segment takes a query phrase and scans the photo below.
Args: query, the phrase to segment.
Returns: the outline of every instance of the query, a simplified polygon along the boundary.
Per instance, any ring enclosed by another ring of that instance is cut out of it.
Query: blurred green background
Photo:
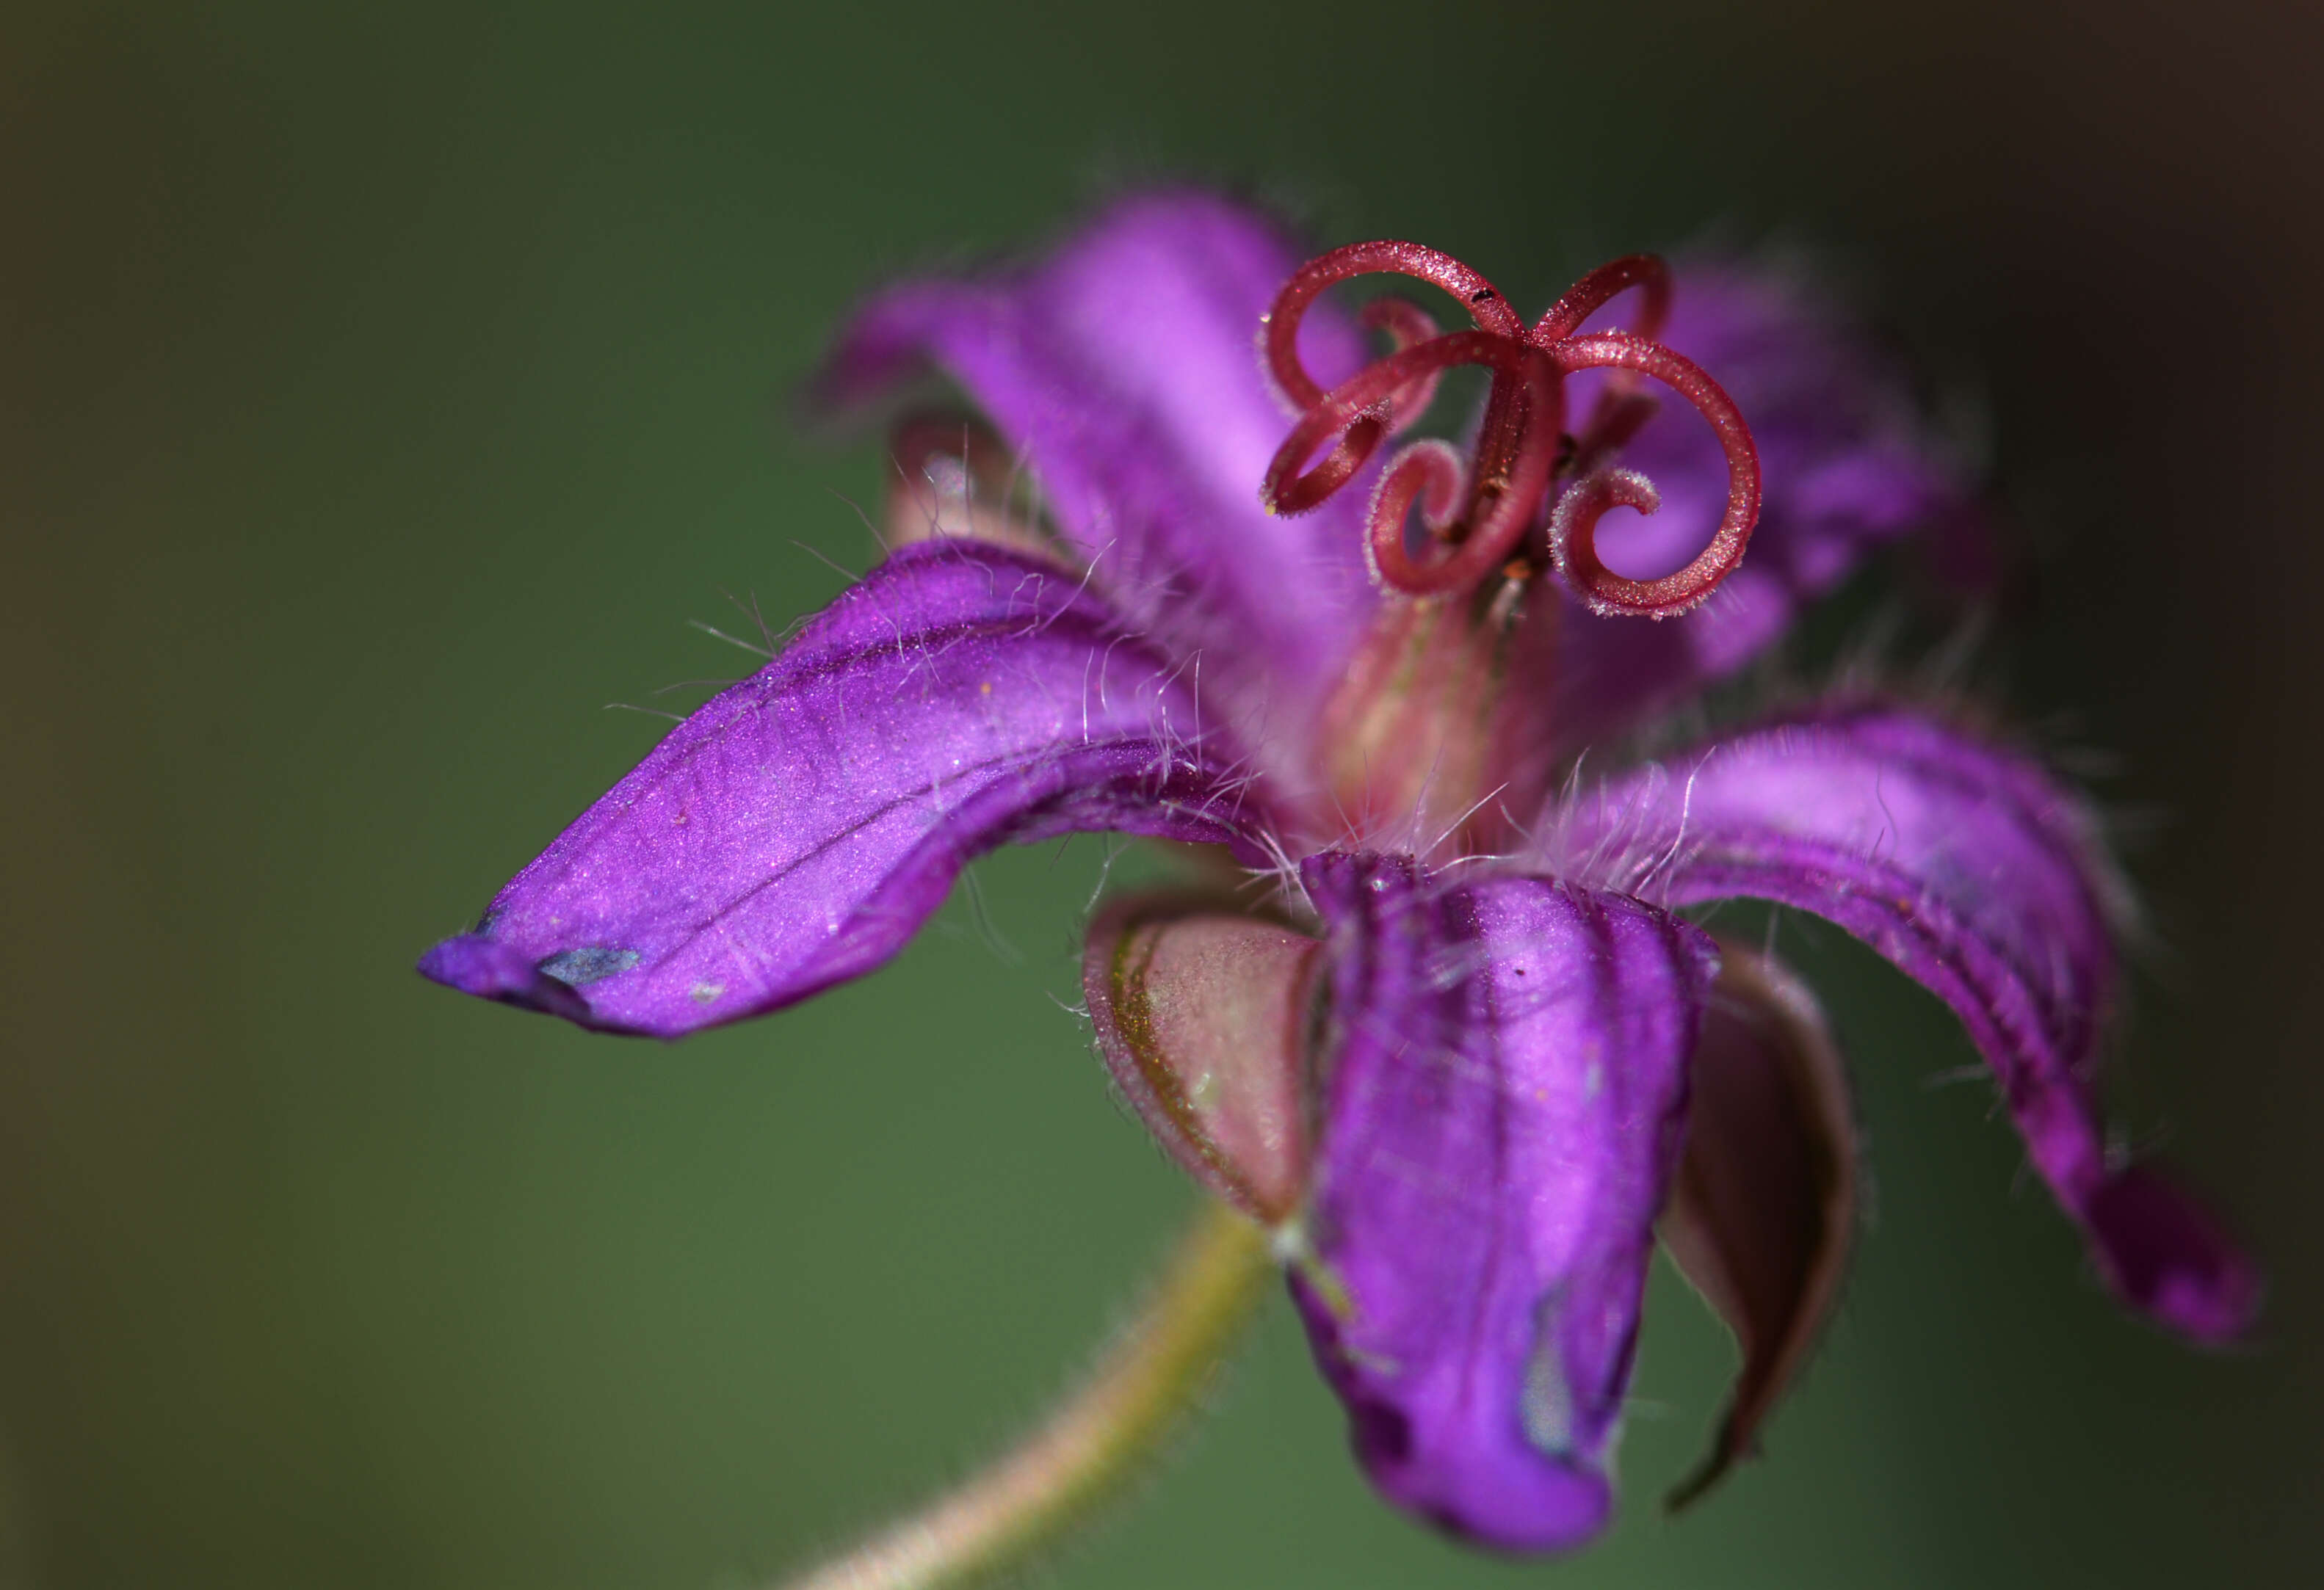
[[[1979,1084],[1934,1087],[1973,1058],[1930,1001],[1833,934],[1789,934],[1858,1060],[1878,1213],[1837,1327],[1758,1464],[1675,1523],[1652,1500],[1694,1456],[1727,1374],[1726,1344],[1674,1280],[1656,1278],[1613,1537],[1573,1563],[1513,1565],[1463,1554],[1371,1503],[1279,1301],[1213,1420],[1121,1522],[1066,1558],[1062,1583],[1102,1586],[2307,1584],[2324,1543],[2324,1376],[2315,955],[2319,394],[2319,53],[2294,6],[1684,6],[788,7],[627,17],[613,9],[20,5],[0,22],[0,691],[6,693],[0,1118],[0,1584],[738,1587],[800,1563],[972,1464],[1078,1365],[1190,1199],[1112,1104],[1073,1019],[1074,942],[1099,845],[1002,856],[894,969],[783,1016],[663,1050],[453,997],[408,969],[657,738],[659,719],[603,709],[744,661],[684,625],[754,599],[775,626],[829,597],[872,550],[849,503],[877,494],[879,451],[802,438],[787,396],[853,297],[897,270],[1039,236],[1094,197],[1160,176],[1222,180],[1280,200],[1327,241],[1394,232],[1452,249],[1531,300],[1618,251],[1774,232],[1832,249],[1988,434],[2018,555],[1996,648],[2020,717],[2116,757],[2102,798],[2148,823],[2133,859],[2162,937],[2120,1059],[2125,1125],[2168,1147],[2253,1239],[2275,1277],[2271,1316],[2249,1351],[2199,1358],[2114,1312]]]

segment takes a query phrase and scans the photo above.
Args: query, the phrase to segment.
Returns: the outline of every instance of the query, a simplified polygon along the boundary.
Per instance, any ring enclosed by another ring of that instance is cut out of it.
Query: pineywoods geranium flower
[[[1408,244],[1356,245],[1301,265],[1272,226],[1220,200],[1170,195],[1121,204],[1043,262],[989,278],[908,283],[872,299],[835,350],[822,396],[851,408],[933,366],[972,396],[989,427],[921,419],[901,428],[892,552],[761,670],[699,710],[499,894],[476,928],[422,960],[429,978],[601,1030],[669,1037],[776,1009],[882,964],[935,909],[968,859],[1000,844],[1099,829],[1221,848],[1244,886],[1118,904],[1093,926],[1084,978],[1100,1046],[1124,1095],[1198,1181],[1268,1229],[1367,1473],[1388,1498],[1479,1542],[1521,1550],[1570,1548],[1600,1529],[1651,1245],[1658,1230],[1744,1342],[1746,1366],[1704,1481],[1746,1448],[1830,1304],[1854,1213],[1845,1082],[1811,997],[1768,955],[1720,944],[1679,912],[1741,896],[1832,919],[1950,1003],[1991,1064],[2032,1158],[2125,1301],[2198,1340],[2233,1335],[2254,1310],[2255,1275],[2190,1202],[2108,1151],[2091,1080],[2114,976],[2110,871],[2081,804],[2024,757],[1898,703],[1830,701],[1604,777],[1571,777],[1582,751],[1757,655],[1867,547],[1959,506],[1958,486],[1864,350],[1784,280],[1714,264],[1672,280],[1646,257],[1596,271],[1533,325],[1467,266]],[[1379,456],[1460,364],[1489,380],[1470,457],[1431,439]],[[1445,333],[1414,301],[1378,299],[1352,321],[1321,294],[1345,277],[1388,271],[1443,289],[1471,324]],[[1628,542],[1600,553],[1599,520],[1619,506]],[[1628,329],[1584,329],[1619,297]]]

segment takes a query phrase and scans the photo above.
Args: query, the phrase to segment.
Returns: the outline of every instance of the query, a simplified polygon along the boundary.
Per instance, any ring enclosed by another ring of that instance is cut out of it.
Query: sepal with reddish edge
[[[1738,1460],[1754,1453],[1756,1433],[1803,1364],[1837,1299],[1857,1222],[1858,1181],[1854,1127],[1844,1064],[1810,992],[1773,958],[1722,940],[1722,965],[1690,1064],[1691,1096],[1684,1152],[1658,1231],[1676,1264],[1735,1336],[1744,1360],[1711,1453],[1668,1498],[1674,1511],[1702,1496]]]
[[[1115,906],[1093,924],[1085,947],[1083,981],[1100,1049],[1120,1090],[1167,1151],[1207,1190],[1268,1226],[1292,1218],[1305,1194],[1310,1159],[1305,1081],[1313,1005],[1312,970],[1319,946],[1314,940],[1264,920],[1209,911],[1183,900],[1142,897]]]
[[[890,553],[928,540],[966,538],[1069,564],[1075,561],[1039,528],[1031,485],[991,430],[969,416],[924,409],[906,415],[890,429],[889,446],[890,480],[879,527],[879,538]]]

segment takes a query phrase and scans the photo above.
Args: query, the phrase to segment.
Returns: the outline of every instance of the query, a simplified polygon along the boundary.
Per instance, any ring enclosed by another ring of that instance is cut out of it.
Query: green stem
[[[936,1590],[983,1581],[1005,1572],[1057,1539],[1130,1478],[1190,1412],[1248,1319],[1274,1267],[1264,1231],[1224,1203],[1208,1203],[1180,1241],[1140,1309],[1081,1387],[1013,1448],[959,1488],[847,1553],[789,1582],[783,1590]]]

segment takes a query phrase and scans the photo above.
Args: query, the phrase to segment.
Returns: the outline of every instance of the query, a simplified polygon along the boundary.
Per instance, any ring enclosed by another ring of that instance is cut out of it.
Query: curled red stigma
[[[1758,513],[1760,489],[1756,446],[1735,404],[1706,372],[1655,340],[1667,317],[1672,290],[1667,266],[1655,255],[1630,255],[1591,271],[1529,328],[1491,282],[1457,259],[1411,243],[1379,240],[1337,248],[1303,265],[1279,291],[1264,326],[1266,368],[1300,417],[1268,465],[1261,496],[1271,510],[1294,515],[1317,507],[1352,480],[1387,439],[1411,425],[1428,407],[1445,370],[1471,363],[1488,370],[1491,382],[1470,460],[1439,440],[1407,444],[1384,467],[1367,520],[1368,552],[1376,576],[1388,587],[1418,597],[1466,591],[1512,565],[1554,563],[1569,586],[1598,612],[1667,617],[1700,602],[1739,562]],[[1718,436],[1729,472],[1728,505],[1706,547],[1682,571],[1653,581],[1629,580],[1607,569],[1595,553],[1595,527],[1610,507],[1653,513],[1660,501],[1651,483],[1609,461],[1655,411],[1653,400],[1638,390],[1642,376],[1668,387],[1701,412]],[[1326,288],[1358,275],[1402,274],[1439,288],[1466,308],[1472,326],[1445,333],[1418,303],[1393,294],[1368,303],[1360,317],[1394,345],[1387,354],[1327,392],[1306,371],[1297,354],[1297,331],[1307,308]],[[1563,377],[1591,368],[1615,373],[1578,438],[1564,434]],[[1631,329],[1582,334],[1581,325],[1616,297],[1635,288],[1641,297]],[[1406,520],[1416,507],[1433,550],[1416,556],[1406,546]],[[1553,487],[1561,489],[1553,512],[1542,512]]]

